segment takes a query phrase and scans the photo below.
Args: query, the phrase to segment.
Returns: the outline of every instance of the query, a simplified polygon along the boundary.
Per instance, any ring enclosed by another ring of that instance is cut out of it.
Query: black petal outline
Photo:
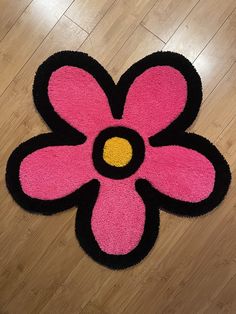
[[[141,74],[150,67],[167,65],[172,67],[178,70],[184,77],[187,83],[187,98],[185,107],[181,114],[166,128],[162,131],[155,134],[149,138],[150,142],[155,141],[156,137],[161,137],[176,131],[183,131],[190,126],[195,119],[199,111],[202,99],[202,87],[201,80],[197,72],[191,62],[182,55],[177,53],[160,51],[161,52],[156,52],[145,57],[134,64],[122,75],[117,85],[119,91],[120,99],[120,106],[117,106],[116,117],[122,118],[123,111],[127,93],[128,93],[129,89],[135,78]]]
[[[78,140],[77,143],[74,139],[68,140],[64,140],[53,133],[47,133],[36,136],[21,144],[13,151],[9,159],[7,164],[6,175],[6,184],[10,193],[13,197],[16,202],[26,210],[33,213],[38,213],[46,215],[51,215],[56,213],[70,208],[77,204],[81,194],[86,192],[87,189],[89,193],[90,188],[96,180],[92,180],[81,187],[77,190],[71,194],[65,197],[54,200],[43,200],[32,198],[24,193],[21,186],[19,178],[19,171],[20,165],[22,161],[26,156],[35,151],[41,148],[49,146],[76,145],[81,144]]]
[[[79,206],[76,217],[76,226],[75,224],[76,235],[81,247],[82,247],[87,254],[97,262],[112,269],[123,269],[134,265],[141,261],[150,251],[154,245],[159,231],[159,223],[160,219],[159,214],[159,207],[157,203],[154,208],[152,203],[148,202],[150,201],[144,197],[139,193],[143,200],[145,207],[146,212],[146,216],[144,230],[143,234],[139,243],[132,251],[125,255],[116,255],[108,254],[102,251],[98,245],[93,234],[91,227],[91,220],[93,207],[88,207],[85,202],[82,206]],[[94,205],[98,195],[98,189],[97,193],[93,199],[93,203]]]
[[[157,141],[156,142],[156,147],[172,145],[178,145],[195,150],[203,155],[213,164],[216,174],[214,188],[209,197],[199,202],[195,203],[182,201],[171,198],[161,193],[157,190],[145,179],[140,179],[136,181],[136,189],[143,192],[148,198],[148,194],[153,203],[156,201],[161,205],[161,209],[174,214],[191,217],[202,215],[214,209],[224,198],[228,190],[231,180],[231,176],[230,169],[225,159],[214,145],[207,139],[199,135],[192,133],[181,133],[174,136],[165,136]]]
[[[44,120],[53,131],[64,137],[82,141],[86,141],[86,136],[82,133],[75,129],[65,121],[55,112],[53,107],[50,102],[48,94],[48,86],[49,80],[53,72],[65,65],[74,66],[83,69],[92,75],[97,81],[106,94],[110,104],[114,104],[115,94],[115,84],[111,77],[108,73],[96,60],[84,53],[75,51],[62,51],[52,55],[40,65],[36,73],[33,86],[33,95],[35,106]]]

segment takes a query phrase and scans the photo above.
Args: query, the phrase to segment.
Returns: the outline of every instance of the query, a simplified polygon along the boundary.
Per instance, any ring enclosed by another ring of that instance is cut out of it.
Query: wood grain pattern
[[[0,19],[1,23],[0,24],[0,40],[4,37],[14,24],[16,21],[24,11],[29,4],[30,4],[32,0],[13,1],[5,0],[1,0],[0,5]]]
[[[235,0],[179,0],[100,0],[64,0],[29,0],[9,1],[1,0],[0,5],[0,110],[0,139],[1,143],[0,162],[0,314],[37,313],[51,314],[70,313],[94,314],[145,313],[152,314],[167,313],[188,314],[203,313],[212,314],[225,313],[236,314],[236,221],[235,217],[236,201],[235,189],[236,169],[236,23]],[[228,195],[222,204],[210,214],[194,219],[182,218],[162,212],[160,232],[156,245],[143,262],[132,268],[122,271],[112,271],[93,262],[79,246],[74,234],[74,223],[75,209],[49,217],[30,214],[24,211],[13,201],[6,188],[4,179],[6,162],[11,151],[21,142],[48,129],[34,108],[32,100],[31,87],[35,71],[40,63],[55,51],[66,50],[81,50],[90,54],[104,65],[116,81],[127,68],[143,56],[158,50],[172,50],[182,53],[191,60],[202,77],[204,101],[198,118],[189,130],[207,137],[218,147],[228,160],[233,174],[233,181]]]
[[[178,1],[174,0],[159,0],[150,12],[146,16],[143,21],[143,25],[166,43],[174,33],[179,26],[194,7],[198,2],[198,0],[182,0]]]
[[[122,46],[129,37],[140,23],[145,15],[148,13],[155,3],[155,0],[130,1],[122,0],[118,0],[112,7],[100,22],[85,42],[82,47],[82,51],[86,52],[95,57],[101,63],[105,66],[112,58]]]
[[[213,142],[217,139],[219,135],[226,127],[232,120],[232,119],[236,114],[236,108],[235,104],[236,100],[236,92],[234,79],[236,74],[236,63],[234,65],[217,87],[210,95],[206,100],[204,104],[204,110],[201,111],[195,123],[191,128],[191,131],[196,132],[207,137]],[[226,105],[224,101],[225,97],[229,97]],[[224,106],[227,106],[227,110],[224,110]],[[218,91],[220,87],[220,92]],[[219,116],[219,111],[221,112]]]
[[[17,21],[16,23],[0,43],[0,49],[1,53],[0,58],[1,78],[0,87],[0,96],[11,81],[24,64],[30,57],[62,15],[69,4],[71,4],[72,0],[58,1],[60,0],[51,0],[50,2],[46,0],[34,0]],[[51,10],[54,14],[48,14]],[[24,44],[20,43],[24,42]]]
[[[114,2],[114,0],[99,0],[101,1],[93,0],[75,0],[73,3],[66,12],[65,15],[68,17],[89,33],[90,33],[97,24],[105,14]]]
[[[151,33],[146,30],[142,25],[139,25],[133,33],[127,40],[111,61],[108,65],[107,68],[109,72],[112,76],[116,82],[124,72],[135,62],[144,57],[148,54],[150,54],[158,50],[161,50],[164,45],[165,44]]]
[[[211,38],[216,34],[218,30],[235,8],[235,0],[220,1],[222,0],[200,0],[173,35],[165,47],[165,50],[172,50],[176,51],[185,55],[189,60],[194,61],[200,53],[208,43]]]
[[[231,16],[227,19],[220,29],[199,56],[194,63],[194,65],[201,77],[203,85],[203,99],[206,99],[208,95],[212,92],[218,82],[222,79],[225,74],[231,68],[235,61],[236,51],[236,42],[235,38],[236,28],[236,12],[234,11]]]

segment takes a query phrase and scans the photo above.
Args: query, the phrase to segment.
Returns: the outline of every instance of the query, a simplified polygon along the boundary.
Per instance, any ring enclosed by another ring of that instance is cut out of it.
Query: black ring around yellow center
[[[118,126],[120,127],[114,127],[108,128],[104,130],[99,134],[95,140],[93,148],[93,154],[92,154],[94,166],[99,173],[107,177],[115,179],[122,179],[128,177],[134,173],[140,166],[144,159],[145,152],[145,148],[143,140],[139,134],[135,131],[131,129],[124,127]]]

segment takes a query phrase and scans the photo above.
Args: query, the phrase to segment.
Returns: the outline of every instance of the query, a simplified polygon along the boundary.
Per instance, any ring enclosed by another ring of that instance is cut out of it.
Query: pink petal
[[[111,124],[112,120],[112,116],[107,98],[103,90],[93,76],[84,70],[73,66],[64,66],[53,72],[50,78],[48,88],[48,95],[51,103],[54,109],[60,117],[73,127],[85,134],[87,136],[92,135]]]
[[[122,255],[126,254],[133,250],[139,243],[144,230],[145,218],[145,207],[141,198],[135,190],[134,181],[129,179],[112,181],[113,180],[104,179],[101,183],[98,199],[93,210],[91,223],[92,225],[92,230],[96,240],[102,251],[106,252],[107,254]]]
[[[51,146],[39,149],[25,157],[21,163],[19,173],[21,186],[24,193],[33,198],[44,200],[52,200],[64,197],[77,190],[82,185],[92,179],[94,174],[90,164],[92,164],[91,157],[91,153],[87,141],[86,144],[74,146]]]
[[[139,172],[139,176],[146,179],[160,192],[172,198],[183,201],[192,202],[198,202],[207,198],[213,190],[215,179],[215,169],[211,162],[204,156],[195,150],[175,145],[168,145],[170,146],[155,147],[147,146],[146,159]]]
[[[185,107],[187,96],[187,83],[183,75],[175,68],[168,66],[156,66],[148,69],[135,79],[128,92],[124,109],[122,124],[129,125],[138,131],[145,137],[149,137],[162,130],[165,128],[178,117]]]

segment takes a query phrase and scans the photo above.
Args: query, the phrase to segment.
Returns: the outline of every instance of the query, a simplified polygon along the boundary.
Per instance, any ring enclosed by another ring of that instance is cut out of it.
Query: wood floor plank
[[[67,219],[69,219],[68,213],[57,215],[52,219],[45,217],[30,214],[22,210],[11,198],[5,186],[4,181],[5,166],[8,157],[12,150],[21,142],[29,138],[42,132],[47,132],[47,128],[34,108],[31,88],[35,71],[41,62],[45,60],[48,56],[58,51],[68,49],[77,50],[87,36],[85,32],[65,17],[62,17],[51,33],[47,37],[33,56],[19,73],[2,96],[0,100],[0,104],[3,114],[0,118],[1,146],[1,151],[2,155],[0,171],[1,175],[1,188],[2,186],[1,196],[7,209],[7,213],[1,212],[0,230],[1,230],[0,242],[2,262],[1,267],[0,296],[1,294],[0,303],[2,306],[10,301],[15,290],[19,285],[19,281],[23,282],[26,275],[44,253],[46,249],[60,231]]]
[[[82,50],[87,53],[96,58],[101,64],[106,65],[112,58],[121,47],[136,28],[144,17],[155,4],[156,0],[146,0],[138,1],[132,0],[128,1],[124,0],[118,0],[107,13],[94,30],[82,46]]]
[[[194,60],[221,26],[234,9],[236,5],[234,0],[223,1],[219,0],[200,0],[188,16],[174,34],[168,42],[164,49],[165,50],[175,51],[180,53],[186,56],[190,61],[194,61]]]
[[[11,1],[7,0],[1,0],[0,3],[0,22],[1,20],[0,27],[0,40],[2,39],[11,28],[32,0]]]
[[[236,275],[235,275],[215,298],[210,305],[205,311],[204,309],[204,314],[221,313],[225,313],[223,314],[230,313],[234,313],[236,308],[236,300],[235,296],[236,282]]]
[[[67,270],[72,270],[84,256],[83,250],[79,248],[74,232],[74,220],[71,213],[62,213],[67,220],[68,223],[68,217],[70,217],[70,224],[68,224],[62,228],[58,224],[60,237],[59,241],[53,241],[51,245],[47,247],[45,254],[41,258],[38,265],[34,266],[33,271],[29,271],[21,282],[21,285],[16,287],[15,291],[13,292],[11,301],[3,309],[11,313],[15,313],[16,309],[20,313],[24,313],[24,309],[27,307],[28,313],[39,313],[40,311],[46,304],[56,290],[60,287],[65,292],[62,284],[68,275]],[[76,215],[74,211],[73,216]]]
[[[193,8],[197,4],[198,0],[182,0],[178,1],[174,0],[159,0],[156,4],[143,20],[142,24],[162,40],[166,43]]]
[[[219,138],[221,139],[217,141],[217,145],[221,151],[223,151],[225,156],[230,163],[232,172],[236,172],[236,161],[235,157],[236,151],[236,143],[235,139],[236,129],[236,117],[234,117],[227,127],[224,130],[221,134]],[[234,188],[234,183],[235,181],[234,180],[232,185]],[[235,202],[233,209],[235,209],[235,207],[236,203]]]
[[[107,314],[107,313],[100,309],[99,309],[95,306],[94,305],[92,302],[89,302],[80,312],[80,314]]]
[[[89,301],[96,292],[99,291],[101,286],[106,279],[109,278],[112,271],[107,269],[104,267],[95,263],[88,257],[84,255],[84,257],[77,265],[69,275],[63,284],[58,288],[53,296],[46,306],[40,311],[40,314],[45,314],[54,312],[59,313],[66,313],[64,312],[73,313],[80,313],[82,309]],[[71,289],[74,289],[80,292],[79,298],[77,295],[71,295]],[[91,281],[93,283],[91,286]]]
[[[203,110],[201,110],[196,121],[190,130],[206,137],[210,140],[214,142],[219,135],[224,129],[231,121],[236,114],[236,105],[235,107],[236,99],[236,94],[235,83],[234,79],[236,74],[236,62],[234,65],[216,89],[212,94],[208,97],[203,106]]]
[[[140,24],[137,28],[129,38],[108,65],[107,68],[109,72],[112,76],[116,82],[120,77],[131,65],[147,55],[162,49],[164,43],[143,27]]]
[[[114,0],[99,0],[101,1],[93,0],[75,0],[73,4],[68,9],[65,14],[67,16],[89,33],[91,32],[96,25],[106,13],[111,6],[114,2]]]
[[[0,52],[1,50],[0,59],[1,76],[0,87],[0,96],[24,64],[30,57],[37,48],[71,3],[74,0],[67,0],[63,1],[57,0],[34,0],[25,11],[6,36],[0,43]],[[53,12],[53,14],[49,14],[49,12]]]
[[[216,35],[202,52],[196,60],[194,64],[201,78],[203,85],[203,99],[207,98],[208,96],[216,85],[232,66],[236,59],[236,11],[234,11],[232,15],[228,18],[222,27]]]

